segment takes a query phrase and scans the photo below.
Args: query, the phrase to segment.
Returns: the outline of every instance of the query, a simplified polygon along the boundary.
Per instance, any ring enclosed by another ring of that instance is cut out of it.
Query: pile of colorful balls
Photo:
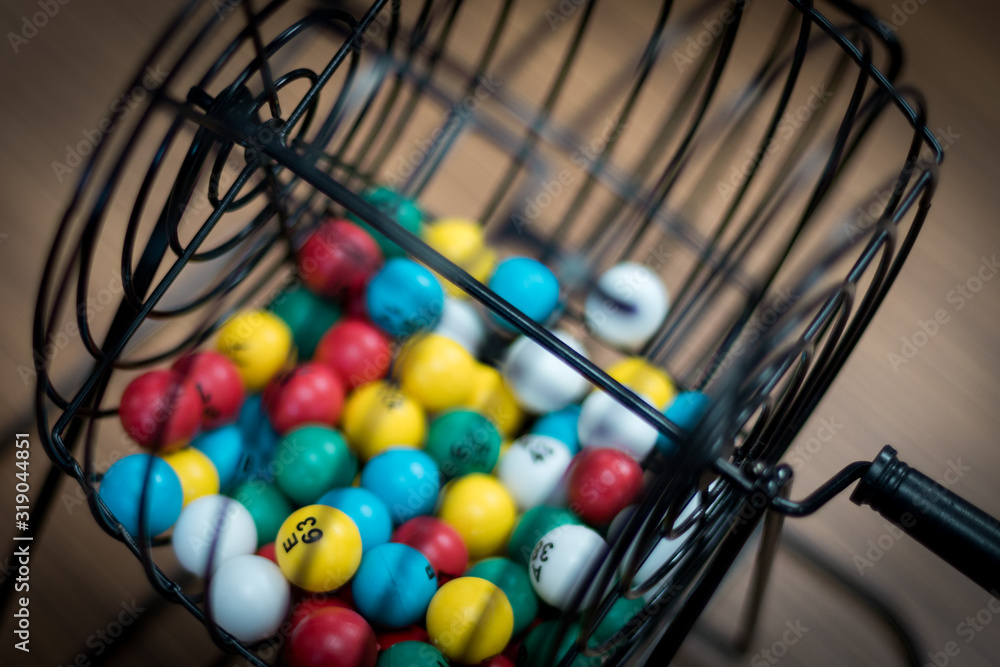
[[[205,604],[209,618],[243,642],[280,641],[289,667],[540,663],[547,654],[563,655],[578,636],[576,626],[553,648],[557,620],[577,600],[643,491],[643,461],[657,448],[667,452],[678,446],[542,347],[478,306],[362,221],[329,217],[313,230],[297,250],[297,279],[264,309],[239,311],[220,327],[212,349],[190,351],[168,368],[150,370],[130,381],[120,402],[123,429],[144,451],[115,461],[100,479],[99,495],[116,520],[136,539],[166,534],[181,567],[207,581]],[[585,298],[584,318],[588,333],[619,356],[606,370],[683,429],[691,429],[708,408],[701,392],[678,392],[668,375],[633,353],[656,333],[667,315],[669,296],[658,275],[639,263],[621,263],[601,275]],[[426,221],[414,203],[383,187],[365,193],[368,200],[535,321],[549,327],[559,322],[567,296],[549,267],[525,256],[499,259],[476,222],[460,219]],[[590,637],[595,646],[617,636],[656,591],[621,596]],[[641,586],[677,552],[678,539],[663,538],[634,577],[632,586]],[[586,347],[564,328],[552,333],[583,355]],[[601,664],[601,656],[580,656],[574,664]]]

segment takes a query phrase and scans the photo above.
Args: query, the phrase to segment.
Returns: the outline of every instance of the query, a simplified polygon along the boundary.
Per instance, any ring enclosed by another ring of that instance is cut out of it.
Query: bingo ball
[[[500,371],[486,364],[475,363],[469,393],[462,405],[474,410],[492,420],[503,435],[511,436],[519,431],[524,415],[513,393],[508,386]]]
[[[503,591],[512,607],[514,623],[513,628],[513,635],[518,635],[528,627],[538,613],[538,600],[531,584],[527,570],[523,567],[505,558],[492,558],[481,561],[468,570],[467,576],[484,579],[496,585]]]
[[[368,188],[362,194],[362,198],[374,206],[408,232],[415,235],[420,234],[423,217],[422,213],[414,201],[385,186],[380,186],[373,188]],[[386,258],[401,257],[405,255],[405,251],[396,243],[352,214],[348,217],[353,221],[358,222],[375,240]]]
[[[316,595],[307,597],[295,605],[292,609],[289,617],[287,630],[286,634],[290,636],[297,629],[298,625],[316,611],[329,608],[353,609],[349,603],[342,599],[337,597],[330,597],[323,595]]]
[[[220,353],[209,350],[183,356],[173,364],[172,369],[183,375],[195,385],[202,402],[202,428],[210,430],[236,421],[245,397],[243,384],[238,371],[232,361]]]
[[[496,260],[496,253],[486,245],[481,225],[475,221],[458,218],[448,218],[439,220],[423,229],[423,238],[426,243],[480,282],[485,282],[493,270]],[[449,296],[465,298],[464,292],[450,282],[441,280]]]
[[[124,456],[112,464],[102,478],[98,495],[128,533],[135,538],[139,538],[140,506],[145,495],[145,512],[147,532],[152,537],[168,530],[177,520],[181,513],[183,502],[183,493],[181,481],[172,467],[160,458],[143,453]]]
[[[274,430],[267,417],[260,393],[248,396],[241,411],[237,426],[243,439],[245,459],[242,469],[243,475],[273,482],[275,469],[273,462],[273,456],[280,444],[281,438]]]
[[[551,318],[559,307],[560,288],[556,276],[542,263],[528,257],[513,257],[500,262],[489,281],[489,288],[533,321],[543,324]],[[513,326],[497,314],[491,313],[493,319],[503,330],[516,331]]]
[[[467,399],[476,361],[462,346],[452,340],[436,334],[430,333],[410,341],[401,350],[394,371],[398,376],[401,391],[421,404],[429,413],[460,405]]]
[[[439,416],[431,423],[427,437],[426,450],[435,460],[446,478],[457,477],[476,472],[485,473],[491,472],[498,460],[501,437],[495,425],[488,419],[479,413],[469,410],[452,410]]]
[[[361,486],[371,491],[385,503],[394,522],[398,524],[415,516],[430,514],[434,511],[440,488],[440,473],[437,465],[432,457],[422,451],[409,449],[389,449],[371,459],[361,472]]]
[[[181,374],[171,370],[153,370],[142,374],[130,382],[123,392],[119,412],[120,419],[125,432],[140,446],[162,452],[174,451],[187,444],[200,427],[202,418],[202,400],[195,385]]]
[[[378,659],[375,667],[450,667],[450,664],[443,654],[435,647],[423,641],[405,641],[392,645],[387,650],[383,645],[383,650]]]
[[[385,335],[376,327],[366,322],[356,319],[345,320],[334,326],[323,336],[316,350],[316,361],[330,368],[337,375],[344,387],[351,389],[384,378],[392,361],[392,351]]]
[[[625,628],[630,621],[643,610],[646,604],[642,598],[629,599],[624,597],[619,597],[613,604],[604,619],[595,627],[591,636],[591,642],[598,645],[602,644],[614,638],[617,633]]]
[[[660,568],[670,562],[688,539],[684,533],[673,537],[661,537],[650,553],[645,558],[636,570],[630,584],[633,589],[645,585],[657,572]],[[610,541],[617,541],[622,534],[631,515],[635,511],[635,506],[631,506],[622,510],[614,519],[608,529],[608,537]],[[699,506],[697,494],[682,509],[674,525],[679,526],[693,515]],[[619,574],[623,576],[635,557],[636,547],[633,543],[627,550],[619,567]],[[654,587],[645,597],[655,596],[658,591]],[[643,525],[638,531],[646,530]]]
[[[453,340],[461,345],[474,357],[478,357],[485,343],[486,337],[485,325],[475,306],[470,300],[453,297],[445,297],[441,320],[433,332],[437,334]]]
[[[188,571],[200,577],[205,578],[227,561],[238,556],[253,554],[257,547],[257,536],[254,521],[248,510],[237,501],[220,495],[208,495],[193,501],[184,508],[174,528],[172,539],[173,550],[180,564]]]
[[[425,643],[429,641],[429,637],[425,629],[417,625],[412,625],[401,629],[383,630],[377,633],[376,637],[381,652],[380,656],[385,654],[389,648],[397,644],[405,642],[421,642]],[[443,667],[450,667],[446,661],[442,663]]]
[[[418,447],[423,443],[426,430],[426,417],[420,404],[387,383],[379,381],[359,387],[348,396],[343,412],[342,427],[349,442],[362,460],[367,461],[392,446]]]
[[[349,516],[358,528],[361,537],[363,553],[367,553],[371,549],[382,544],[389,542],[392,532],[392,522],[388,509],[380,498],[367,489],[348,487],[330,490],[322,496],[316,503],[337,508]]]
[[[444,300],[444,293],[438,280],[428,269],[408,259],[395,258],[388,261],[385,265],[370,281],[366,291],[365,304],[370,319],[385,332],[394,337],[405,337],[421,331],[432,330],[440,322]]]
[[[209,618],[242,642],[253,643],[267,638],[277,633],[289,609],[291,595],[289,585],[277,565],[265,558],[254,555],[243,555],[229,559],[218,568],[210,581],[207,594]]]
[[[256,392],[263,390],[272,377],[294,360],[294,350],[292,344],[292,332],[284,321],[273,313],[261,310],[250,310],[239,313],[227,321],[220,330],[217,342],[217,350],[231,360],[235,365],[247,391]]]
[[[510,493],[522,511],[538,506],[553,498],[571,463],[573,456],[562,442],[549,437],[529,434],[515,441],[501,458],[497,471],[497,476]]]
[[[666,318],[669,307],[669,298],[666,288],[657,274],[642,264],[631,262],[624,262],[613,267],[600,276],[596,286],[588,295],[585,302],[585,319],[588,326],[596,337],[613,346],[631,351],[637,350],[655,334]]]
[[[392,537],[392,541],[410,546],[424,555],[435,570],[439,583],[451,580],[463,574],[468,564],[469,556],[467,548],[458,532],[448,524],[434,517],[428,516],[419,516],[406,521],[397,528]]]
[[[583,524],[578,516],[565,508],[546,506],[542,505],[530,509],[523,514],[512,534],[508,547],[508,552],[511,559],[522,566],[526,566],[530,559],[534,547],[545,534],[560,526],[568,524],[578,525]]]
[[[510,346],[504,360],[503,374],[518,403],[527,413],[540,414],[559,410],[582,398],[591,386],[587,380],[559,358],[526,336],[521,336]],[[586,356],[585,347],[566,331],[556,330],[552,334],[581,355]]]
[[[538,596],[547,603],[563,611],[569,611],[576,597],[593,583],[598,568],[608,552],[608,545],[600,535],[592,529],[581,525],[567,524],[556,528],[544,535],[534,548],[529,563],[529,569],[531,582]],[[580,608],[586,607],[599,595],[599,591],[592,591],[584,597]]]
[[[431,601],[426,614],[426,627],[432,643],[450,660],[464,664],[475,664],[501,652],[511,638],[513,626],[513,610],[503,591],[493,583],[481,578],[468,576],[455,579],[441,586]]]
[[[292,505],[275,485],[266,483],[260,480],[250,480],[237,487],[232,493],[232,497],[245,507],[253,519],[257,532],[257,540],[258,546],[273,542],[281,525],[294,509]]]
[[[710,406],[710,400],[704,393],[697,391],[689,391],[677,395],[664,412],[665,417],[676,425],[683,431],[690,433],[698,424]],[[656,444],[663,452],[670,452],[679,445],[672,437],[660,434]]]
[[[330,607],[317,610],[300,622],[290,636],[285,654],[288,667],[375,667],[378,649],[374,632],[368,623],[356,612],[338,607]]]
[[[571,623],[566,629],[565,634],[560,634],[558,620],[551,620],[540,624],[530,630],[520,648],[517,663],[520,667],[551,667],[555,665],[561,665],[563,659],[577,641],[580,629],[578,623]],[[600,667],[602,661],[600,657],[588,658],[578,652],[573,660],[569,663],[569,667]]]
[[[277,433],[283,435],[295,427],[305,424],[335,424],[340,415],[344,397],[344,389],[340,379],[331,369],[320,363],[308,362],[275,376],[264,391],[263,398],[269,419]]]
[[[333,488],[350,485],[358,469],[358,463],[341,434],[333,428],[317,425],[305,425],[292,430],[282,440],[279,448],[274,457],[275,481],[283,493],[297,505],[313,503],[324,493]]]
[[[659,433],[656,428],[606,392],[599,390],[594,392],[584,400],[578,422],[578,434],[581,444],[585,447],[615,448],[625,452],[640,462],[655,446]],[[649,397],[640,395],[642,399],[651,404]]]
[[[243,437],[239,427],[235,425],[227,425],[211,431],[201,433],[191,441],[191,446],[209,458],[214,465],[219,477],[219,484],[222,489],[227,489],[236,479],[246,461]]]
[[[340,319],[342,312],[339,305],[312,292],[304,286],[300,285],[277,295],[267,308],[284,321],[291,331],[294,344],[301,359],[307,360],[312,358],[316,347],[324,334]]]
[[[296,586],[311,592],[331,591],[340,587],[350,580],[359,567],[362,554],[361,536],[356,525],[343,511],[324,505],[308,505],[293,512],[280,527],[276,540],[276,551],[278,564],[287,579]]]
[[[575,455],[580,449],[580,445],[577,426],[581,407],[577,405],[571,405],[563,409],[543,415],[531,426],[530,433],[552,437],[566,445],[571,453]]]
[[[277,561],[274,542],[269,542],[257,548],[259,549],[254,554],[266,558],[277,565]]]
[[[352,582],[352,593],[357,610],[370,622],[383,627],[400,628],[416,623],[423,619],[428,606],[437,589],[437,580],[434,569],[423,554],[408,545],[396,543],[386,543],[375,547],[365,554]]]
[[[643,471],[637,462],[629,455],[616,449],[606,448],[589,448],[582,451],[574,461],[569,480],[569,494],[570,508],[589,524],[595,526],[608,525],[620,511],[636,500],[642,488]]]
[[[192,447],[189,447],[164,455],[163,459],[173,468],[181,482],[185,506],[194,500],[203,496],[220,493],[220,480],[218,472],[213,463],[204,453]]]
[[[453,480],[444,490],[438,513],[439,518],[450,525],[459,533],[467,547],[471,559],[476,560],[493,555],[501,551],[506,544],[516,519],[517,511],[515,502],[505,487],[495,478],[488,474],[474,473]]]
[[[648,397],[650,401],[658,410],[662,410],[677,394],[677,390],[667,374],[640,357],[628,357],[611,366],[607,372],[611,377],[638,394]]]
[[[350,221],[339,219],[331,219],[323,222],[309,235],[296,253],[298,273],[304,284],[316,294],[335,299],[361,290],[368,279],[378,270],[382,263],[382,255],[378,245],[368,232]]]

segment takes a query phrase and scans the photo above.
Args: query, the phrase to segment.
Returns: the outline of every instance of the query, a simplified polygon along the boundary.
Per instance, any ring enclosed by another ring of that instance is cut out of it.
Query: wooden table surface
[[[835,432],[798,472],[793,495],[799,497],[850,461],[872,458],[884,443],[893,443],[905,460],[993,514],[1000,515],[1000,451],[995,433],[1000,429],[1000,359],[995,333],[1000,322],[1000,281],[989,281],[959,308],[947,295],[1000,253],[998,162],[1000,151],[1000,43],[996,35],[997,10],[974,2],[873,0],[876,12],[892,18],[909,57],[903,79],[923,89],[931,109],[930,126],[952,138],[929,221],[899,279],[845,368],[800,434],[797,451],[826,424],[837,424]],[[4,90],[0,150],[5,178],[0,183],[0,298],[6,316],[0,319],[0,416],[5,440],[32,423],[32,383],[17,369],[31,365],[29,331],[39,277],[56,222],[71,193],[76,174],[59,179],[52,166],[101,118],[138,60],[180,4],[177,0],[149,3],[97,0],[59,4],[57,14],[31,38],[0,50],[0,89]],[[222,656],[196,621],[176,606],[156,605],[137,561],[93,524],[74,485],[64,480],[53,513],[31,562],[31,655],[13,652],[10,616],[0,620],[0,654],[3,665],[69,665],[87,645],[110,665],[213,664]],[[927,664],[973,667],[1000,665],[1000,603],[907,537],[895,538],[877,514],[854,506],[843,495],[811,518],[789,522],[789,527],[854,574],[860,557],[872,561],[860,574],[861,583],[892,601],[923,643]],[[779,556],[750,655],[729,662],[697,634],[685,644],[676,665],[903,665],[883,627],[869,613],[782,551]],[[746,581],[746,561],[730,577],[703,622],[722,628],[732,627]],[[941,308],[950,318],[913,359],[894,370],[887,357]],[[0,9],[2,33],[21,32],[24,18],[40,10],[36,0],[9,0]],[[0,487],[13,486],[12,451],[6,447],[0,459]],[[47,464],[37,448],[31,463],[37,485]],[[116,639],[115,617],[140,629]],[[13,505],[2,490],[3,509]],[[231,657],[218,664],[240,664]]]

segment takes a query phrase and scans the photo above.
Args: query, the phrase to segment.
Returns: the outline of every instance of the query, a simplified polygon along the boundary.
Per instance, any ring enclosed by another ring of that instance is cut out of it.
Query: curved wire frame
[[[151,50],[129,89],[142,85],[146,70],[166,60],[170,69],[138,113],[119,108],[113,119],[114,138],[96,146],[56,233],[37,301],[33,337],[37,376],[36,408],[45,449],[59,469],[79,480],[98,523],[139,557],[154,588],[205,622],[218,645],[262,666],[265,646],[246,647],[212,622],[211,611],[156,566],[155,549],[170,540],[128,535],[95,493],[100,475],[96,458],[99,425],[118,413],[108,388],[119,375],[161,364],[207,341],[231,313],[279,294],[298,240],[326,214],[354,214],[538,342],[680,445],[671,452],[656,450],[644,463],[650,484],[606,557],[585,580],[607,595],[584,611],[561,616],[560,632],[579,621],[580,635],[560,664],[568,665],[580,651],[607,665],[674,653],[769,506],[803,515],[847,485],[852,469],[799,505],[781,495],[790,475],[779,460],[842,366],[893,282],[927,214],[942,157],[918,92],[894,87],[903,59],[894,35],[870,13],[845,0],[830,1],[824,14],[810,2],[774,0],[767,41],[744,39],[751,9],[741,2],[710,2],[682,10],[665,0],[648,19],[648,33],[636,49],[620,48],[622,56],[569,113],[563,105],[601,13],[596,0],[585,0],[568,16],[556,5],[515,32],[513,0],[500,0],[475,58],[459,58],[452,45],[471,7],[461,2],[383,0],[348,8],[288,1],[211,3],[195,0],[183,9]],[[479,194],[480,218],[493,242],[532,254],[553,267],[566,291],[565,323],[586,329],[580,303],[603,269],[624,259],[647,264],[675,285],[669,316],[640,354],[669,372],[681,388],[707,392],[712,406],[695,431],[687,434],[630,390],[401,227],[359,195],[393,175],[396,190],[419,201],[446,176],[449,159],[468,150],[470,136],[503,157],[501,168]],[[120,256],[121,296],[102,334],[89,314],[99,250],[111,238]],[[482,101],[475,93],[491,78],[514,82],[550,40],[559,54],[537,103],[501,84]],[[75,324],[80,348],[93,363],[77,381],[57,381],[50,344],[68,319]],[[617,597],[644,598],[644,609],[616,635],[597,646],[590,637]],[[910,134],[888,175],[866,161],[890,118]],[[418,110],[431,107],[441,118],[403,174],[389,167],[413,134]],[[679,543],[672,557],[641,583],[635,576],[664,538]],[[582,177],[561,185],[560,206],[538,206],[569,159]],[[211,278],[185,282],[184,275],[200,265],[217,267]],[[163,332],[169,329],[171,344],[145,351]],[[596,144],[587,134],[604,121],[605,132]],[[180,286],[181,303],[166,303],[174,285]],[[649,98],[658,95],[660,112],[649,117]],[[120,245],[108,220],[122,221]],[[719,25],[703,45],[703,26]]]

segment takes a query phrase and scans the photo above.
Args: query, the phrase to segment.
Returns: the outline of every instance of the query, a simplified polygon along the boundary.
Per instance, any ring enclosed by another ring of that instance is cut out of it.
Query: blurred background
[[[998,168],[995,156],[1000,148],[1000,48],[995,35],[996,9],[966,0],[872,0],[868,5],[891,26],[907,53],[902,81],[923,91],[930,111],[928,123],[946,151],[941,183],[926,225],[909,260],[861,342],[786,457],[796,468],[793,497],[800,497],[851,461],[872,459],[884,443],[894,444],[902,459],[994,515],[1000,515],[1000,454],[995,435],[1000,425],[1000,358],[995,331],[1000,322],[1000,280],[987,280],[1000,252]],[[7,45],[0,49],[3,119],[0,129],[4,178],[0,183],[0,425],[0,495],[12,491],[0,507],[13,509],[13,433],[37,431],[33,417],[30,331],[35,297],[49,244],[79,174],[63,172],[69,149],[94,131],[151,45],[182,3],[178,0],[136,4],[115,0],[51,3],[59,10],[33,31],[25,27],[44,2],[8,0],[0,10]],[[0,654],[5,665],[241,664],[214,647],[203,628],[181,608],[157,601],[137,560],[95,526],[76,484],[65,479],[31,562],[32,653],[13,652],[10,614],[0,620]],[[926,664],[976,667],[1000,663],[999,602],[905,536],[898,537],[877,514],[849,503],[846,493],[812,517],[785,524],[866,586],[891,601],[922,642]],[[748,656],[737,659],[723,657],[704,632],[695,632],[684,645],[676,665],[903,665],[890,634],[865,608],[781,550]],[[704,628],[732,629],[745,588],[749,558],[734,570],[704,618]],[[629,42],[651,4],[638,0],[620,5],[628,19],[603,25],[621,42]],[[39,485],[48,464],[40,447],[33,448],[31,463],[33,485]],[[932,336],[914,337],[942,309],[947,317]],[[747,30],[766,25],[769,17],[757,15]],[[11,576],[12,562],[0,562],[0,576]],[[12,531],[4,526],[0,539],[6,545]],[[905,354],[912,341],[927,341]]]

